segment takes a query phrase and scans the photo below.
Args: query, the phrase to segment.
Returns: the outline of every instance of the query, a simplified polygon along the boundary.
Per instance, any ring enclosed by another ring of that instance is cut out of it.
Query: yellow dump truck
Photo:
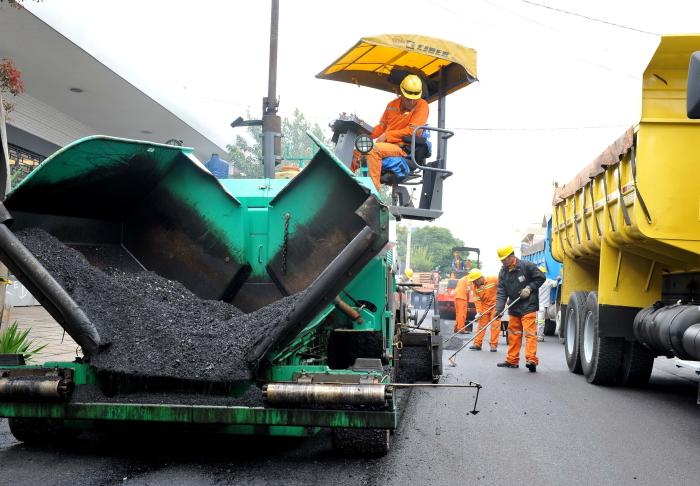
[[[553,205],[551,244],[554,257],[563,263],[562,310],[567,365],[572,372],[584,374],[591,384],[641,385],[648,382],[655,356],[675,357],[685,360],[700,361],[700,119],[700,81],[700,35],[672,35],[663,37],[643,76],[641,122],[626,132],[570,182],[556,190]]]

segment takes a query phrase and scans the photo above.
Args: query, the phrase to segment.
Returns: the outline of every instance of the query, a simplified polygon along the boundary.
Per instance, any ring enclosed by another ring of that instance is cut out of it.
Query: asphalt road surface
[[[674,367],[672,360],[658,359],[648,389],[606,388],[586,384],[584,377],[567,372],[561,346],[553,337],[540,345],[541,364],[534,375],[524,369],[498,369],[494,364],[504,358],[504,343],[498,353],[463,351],[457,359],[458,367],[445,366],[444,382],[477,381],[484,385],[479,402],[480,413],[472,416],[473,390],[414,390],[404,401],[403,416],[390,453],[384,458],[372,460],[341,457],[333,452],[328,432],[309,439],[293,440],[178,436],[163,438],[146,431],[122,438],[93,436],[66,450],[31,448],[16,442],[9,432],[6,420],[0,421],[0,484],[135,485],[234,484],[405,485],[532,484],[698,485],[700,474],[700,407],[696,404],[698,381],[694,373]]]

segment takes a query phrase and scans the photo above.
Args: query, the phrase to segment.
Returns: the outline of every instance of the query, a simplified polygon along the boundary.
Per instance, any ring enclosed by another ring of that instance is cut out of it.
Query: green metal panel
[[[174,157],[178,154],[192,154],[193,148],[182,147],[146,142],[138,142],[138,147],[135,151],[133,141],[99,135],[82,138],[64,147],[43,161],[41,165],[33,171],[17,186],[15,191],[26,185],[52,185],[87,177],[95,182],[112,177],[114,170],[119,168],[128,169],[124,165],[124,161],[133,158],[151,159],[153,163],[148,167],[148,173],[152,174],[155,179],[161,177],[170,169]]]
[[[190,405],[73,403],[67,404],[32,403],[0,403],[0,417],[48,418],[74,420],[101,420],[110,421],[237,425],[257,425],[319,427],[379,428],[397,428],[397,411],[361,411],[294,409],[279,409],[256,407],[199,406]]]

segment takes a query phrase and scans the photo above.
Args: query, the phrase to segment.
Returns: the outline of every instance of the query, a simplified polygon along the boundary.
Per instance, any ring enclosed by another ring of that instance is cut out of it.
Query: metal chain
[[[290,212],[285,213],[284,234],[283,238],[282,261],[282,273],[286,274],[287,266],[288,242],[289,225],[290,217]]]

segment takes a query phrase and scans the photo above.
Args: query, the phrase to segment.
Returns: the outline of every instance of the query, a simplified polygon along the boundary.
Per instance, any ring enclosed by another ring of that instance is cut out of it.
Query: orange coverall
[[[411,136],[415,127],[427,124],[429,112],[428,103],[423,99],[419,99],[412,110],[401,113],[401,98],[397,98],[388,104],[379,124],[375,126],[370,136],[374,139],[386,133],[386,142],[375,143],[374,147],[367,156],[367,162],[369,173],[378,191],[380,190],[381,165],[382,159],[394,156],[406,157],[406,153],[399,147],[403,143],[403,136]],[[354,150],[351,169],[354,173],[360,166],[360,153]]]
[[[482,316],[478,323],[478,331],[481,331],[495,316],[495,309],[498,280],[497,276],[484,277],[484,283],[480,288],[472,283],[470,284],[477,313],[481,313]],[[490,335],[490,344],[491,348],[497,348],[500,332],[501,320],[497,320],[491,324]],[[483,342],[486,331],[484,331],[475,338],[474,345],[481,347]]]
[[[537,337],[536,312],[532,312],[521,316],[514,316],[509,314],[508,321],[508,351],[506,361],[513,364],[519,364],[519,357],[523,333],[525,336],[525,358],[527,362],[532,362],[538,365],[539,361],[536,354],[537,350]]]
[[[466,276],[459,279],[454,292],[455,300],[455,313],[456,311],[455,319],[454,332],[460,332],[465,327],[468,310],[469,288],[469,283]]]

